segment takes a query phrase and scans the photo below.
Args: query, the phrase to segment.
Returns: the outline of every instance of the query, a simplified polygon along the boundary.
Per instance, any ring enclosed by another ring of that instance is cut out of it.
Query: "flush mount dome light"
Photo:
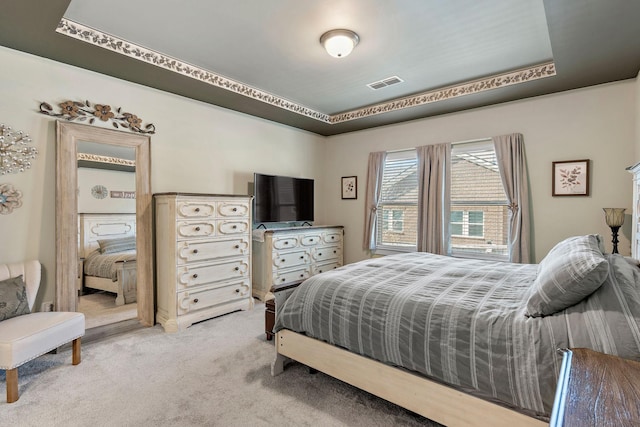
[[[334,29],[323,34],[320,39],[320,43],[331,56],[338,58],[342,58],[348,56],[359,41],[359,37],[354,31],[343,29]]]

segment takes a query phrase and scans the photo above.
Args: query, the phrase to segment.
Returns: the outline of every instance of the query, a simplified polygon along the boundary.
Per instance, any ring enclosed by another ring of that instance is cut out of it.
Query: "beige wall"
[[[607,249],[611,250],[610,231],[604,222],[603,207],[625,207],[630,214],[632,194],[631,175],[624,169],[633,163],[635,158],[636,124],[639,116],[635,113],[638,84],[634,79],[457,113],[330,137],[327,142],[326,182],[336,189],[326,195],[328,221],[345,225],[345,257],[347,262],[353,262],[369,256],[362,249],[364,197],[368,152],[401,149],[436,143],[469,140],[516,132],[524,134],[531,185],[531,196],[533,204],[534,255],[538,261],[561,239],[572,235],[592,233],[601,233],[607,242]],[[592,159],[591,197],[551,197],[551,165],[553,161],[581,159]],[[338,189],[340,176],[358,175],[358,200],[341,200]],[[629,214],[620,237],[620,253],[630,254],[631,218]]]
[[[1,233],[0,262],[16,262],[26,259],[39,259],[43,264],[43,283],[36,302],[37,309],[43,301],[53,301],[55,293],[55,120],[37,112],[39,104],[43,100],[54,105],[65,100],[84,100],[120,107],[141,117],[144,124],[151,122],[156,125],[157,133],[151,137],[152,192],[170,191],[247,194],[247,182],[252,181],[254,171],[316,179],[316,217],[318,222],[324,222],[324,211],[320,198],[325,190],[322,173],[324,138],[307,132],[84,70],[5,48],[0,48],[0,81],[2,85],[0,108],[0,122],[29,133],[40,153],[31,170],[16,175],[0,176],[0,183],[10,183],[23,193],[23,206],[8,215],[0,215],[0,229]]]
[[[40,154],[32,170],[20,174],[0,177],[0,183],[10,183],[23,193],[23,206],[9,215],[0,215],[0,229],[3,243],[0,247],[0,262],[14,262],[26,259],[40,259],[44,265],[43,287],[35,304],[54,299],[55,259],[54,245],[55,159],[55,120],[37,112],[40,101],[55,103],[68,99],[92,101],[121,107],[156,125],[158,133],[151,138],[152,188],[154,192],[178,191],[244,194],[254,171],[312,178],[316,179],[316,222],[345,225],[345,261],[353,262],[366,257],[362,244],[364,190],[367,156],[370,151],[399,149],[447,141],[459,141],[515,132],[524,133],[527,150],[532,191],[535,253],[538,260],[560,239],[571,235],[595,232],[610,236],[603,218],[601,207],[625,207],[631,212],[631,177],[624,169],[640,157],[640,115],[639,111],[640,85],[636,79],[342,135],[327,138],[156,90],[0,47],[0,80],[3,84],[0,108],[0,122],[31,134]],[[551,161],[592,158],[592,196],[551,198]],[[341,200],[340,176],[358,175],[358,199]],[[630,216],[621,235],[621,253],[629,254]]]

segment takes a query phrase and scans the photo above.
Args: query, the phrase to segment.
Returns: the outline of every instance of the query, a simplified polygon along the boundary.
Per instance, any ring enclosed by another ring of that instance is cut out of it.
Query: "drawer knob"
[[[237,225],[233,225],[232,227],[233,229],[237,229]]]
[[[196,226],[195,229],[195,231],[200,231],[200,227],[198,226]]]
[[[315,240],[311,239],[308,241],[312,242]]]
[[[194,212],[199,212],[200,210],[200,208],[198,207],[194,209],[196,211]]]
[[[236,294],[237,293],[240,293],[240,289],[238,288],[239,289],[235,289]]]
[[[231,210],[234,212],[237,212],[238,209],[235,207]]]
[[[333,252],[334,254],[338,252],[336,251],[335,249]]]
[[[285,241],[284,244],[287,245],[290,243],[287,241]]]
[[[323,271],[324,270],[319,270],[319,273],[322,273]]]
[[[281,259],[281,263],[282,261],[284,264],[285,260],[286,259]]]
[[[198,277],[198,274],[196,273],[191,276],[195,279]]]
[[[198,252],[198,249],[194,249],[193,252],[195,254],[199,253]]]
[[[322,256],[322,253],[318,253],[319,256]]]
[[[304,276],[304,274],[301,274],[300,277],[303,278]]]
[[[300,259],[304,259],[304,256],[300,256]]]
[[[235,267],[235,271],[238,271],[239,269],[239,267]]]
[[[283,282],[287,279],[283,278],[282,277],[281,282]]]
[[[239,249],[240,247],[240,245],[235,245],[235,249]]]
[[[197,299],[196,297],[193,301],[194,304],[198,303],[199,301],[198,297]]]

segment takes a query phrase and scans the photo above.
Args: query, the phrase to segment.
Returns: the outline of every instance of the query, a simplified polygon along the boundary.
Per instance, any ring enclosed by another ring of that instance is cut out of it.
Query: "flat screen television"
[[[306,221],[310,222],[314,220],[314,179],[309,179],[269,175],[254,173],[254,223]]]

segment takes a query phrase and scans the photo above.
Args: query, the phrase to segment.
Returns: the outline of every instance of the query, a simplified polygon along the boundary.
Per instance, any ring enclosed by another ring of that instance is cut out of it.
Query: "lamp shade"
[[[624,221],[624,213],[627,208],[603,208],[605,214],[605,218],[606,222],[609,227],[619,227],[623,225]]]
[[[348,56],[354,48],[359,43],[359,37],[355,32],[344,29],[337,29],[326,32],[320,37],[320,42],[327,52],[332,56],[338,58],[342,58]]]

